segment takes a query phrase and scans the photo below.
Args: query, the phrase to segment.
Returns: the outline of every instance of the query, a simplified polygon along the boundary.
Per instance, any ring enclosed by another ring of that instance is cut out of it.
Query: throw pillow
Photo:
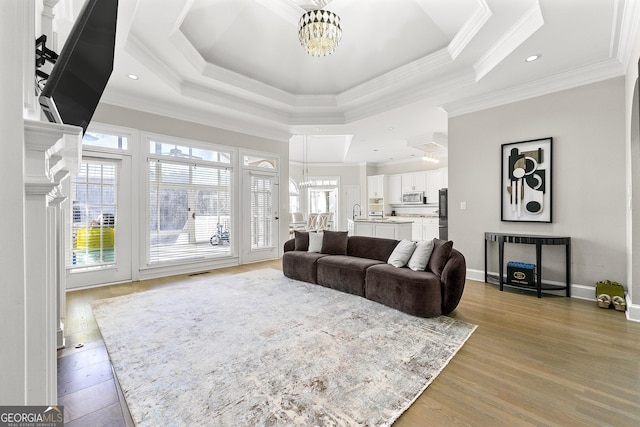
[[[437,275],[441,275],[443,269],[446,263],[450,256],[452,250],[453,242],[449,241],[441,240],[437,238],[433,238],[433,245],[434,245],[432,253],[428,263],[428,270],[429,270]]]
[[[306,232],[299,231],[295,231],[294,234],[295,234],[294,241],[294,250],[297,251],[306,251],[308,250],[309,242],[309,233],[305,231]]]
[[[415,242],[408,240],[401,240],[395,248],[391,254],[387,262],[392,265],[396,267],[402,267],[406,265],[414,251],[416,247]]]
[[[425,240],[417,242],[415,251],[413,253],[407,265],[411,270],[417,271],[421,271],[426,269],[428,263],[432,253],[434,244],[433,245],[433,240]]]
[[[320,253],[322,248],[323,236],[324,232],[309,232],[309,239],[308,252],[313,252]]]
[[[340,255],[347,255],[348,233],[347,231],[330,231],[326,230],[328,231],[324,231],[324,235],[322,243],[321,253],[325,254]]]

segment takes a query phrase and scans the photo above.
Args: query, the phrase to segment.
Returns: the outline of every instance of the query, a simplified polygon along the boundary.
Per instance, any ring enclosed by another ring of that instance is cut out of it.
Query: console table
[[[542,297],[542,290],[566,290],[566,297],[570,297],[571,248],[571,238],[563,236],[537,235],[513,234],[505,233],[485,232],[484,255],[485,282],[488,282],[489,276],[487,270],[487,245],[490,241],[498,243],[499,270],[498,284],[501,291],[504,289],[504,285],[524,289],[536,289],[538,298]],[[534,244],[536,248],[536,283],[535,287],[530,286],[505,283],[503,274],[504,272],[504,243],[527,244]],[[542,265],[541,257],[543,245],[564,245],[566,252],[566,259],[565,263],[566,275],[566,285],[562,286],[543,284],[541,279]]]

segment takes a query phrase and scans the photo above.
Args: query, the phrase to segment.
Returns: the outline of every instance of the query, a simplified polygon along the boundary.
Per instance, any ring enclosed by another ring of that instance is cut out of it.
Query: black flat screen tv
[[[75,22],[39,97],[39,101],[45,115],[50,122],[80,126],[85,133],[113,70],[117,18],[118,0],[87,0]]]

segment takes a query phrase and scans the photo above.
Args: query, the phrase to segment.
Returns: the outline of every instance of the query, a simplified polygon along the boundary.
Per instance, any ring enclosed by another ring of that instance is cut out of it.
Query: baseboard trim
[[[626,294],[626,301],[627,307],[626,314],[627,320],[636,322],[640,322],[640,305],[633,305],[628,294]]]

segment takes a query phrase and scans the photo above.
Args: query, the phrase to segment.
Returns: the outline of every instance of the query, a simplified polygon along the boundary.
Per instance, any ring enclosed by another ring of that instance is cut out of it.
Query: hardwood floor
[[[534,293],[514,291],[500,292],[496,286],[468,280],[460,306],[450,316],[478,325],[476,331],[444,370],[394,425],[399,426],[497,426],[640,426],[640,323],[628,322],[622,312],[601,309],[593,302],[546,295],[539,300]],[[67,426],[124,426],[133,425],[109,363],[107,353],[88,304],[93,300],[172,285],[183,281],[202,280],[201,276],[179,276],[67,293],[66,347],[58,353],[58,382],[59,404],[65,406],[65,421]],[[281,268],[280,259],[266,262],[210,271],[206,276],[217,277],[262,268]],[[84,344],[82,348],[74,348],[77,343]]]

